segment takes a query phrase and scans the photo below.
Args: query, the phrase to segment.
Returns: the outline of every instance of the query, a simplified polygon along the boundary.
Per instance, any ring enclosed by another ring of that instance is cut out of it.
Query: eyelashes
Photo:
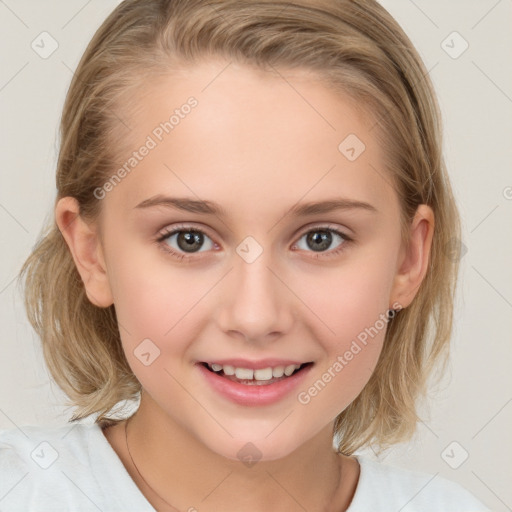
[[[175,258],[179,260],[192,260],[201,258],[200,254],[205,251],[188,252],[179,247],[180,244],[187,249],[192,249],[198,245],[203,246],[205,240],[209,240],[212,249],[217,246],[206,232],[201,229],[188,225],[179,225],[172,228],[166,228],[158,234],[156,242],[163,251]],[[324,248],[333,244],[337,238],[342,240],[339,246],[334,249],[317,251],[300,248],[300,250],[306,253],[312,253],[311,257],[315,259],[326,259],[337,256],[347,248],[345,247],[355,240],[332,225],[321,225],[312,227],[302,233],[292,247],[297,247],[300,241],[305,238],[305,246],[308,247],[308,243],[312,245],[319,245]],[[177,248],[171,247],[167,241],[174,238],[174,243],[179,243]]]
[[[190,248],[194,245],[202,244],[205,238],[211,241],[211,238],[203,231],[197,228],[193,228],[189,226],[182,227],[179,227],[162,233],[157,240],[158,243],[162,244],[164,250],[174,255],[180,259],[194,257],[196,252],[189,253],[185,252],[181,253],[169,246],[169,244],[165,242],[167,239],[174,238],[178,235],[186,235],[178,237],[180,242],[186,245]]]

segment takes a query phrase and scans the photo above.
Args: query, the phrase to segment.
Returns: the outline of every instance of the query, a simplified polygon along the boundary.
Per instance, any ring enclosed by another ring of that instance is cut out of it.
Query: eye
[[[186,259],[192,257],[187,254],[193,255],[198,252],[204,252],[199,250],[204,244],[206,239],[210,241],[206,250],[212,249],[215,245],[209,236],[203,231],[197,228],[190,226],[177,226],[172,229],[166,229],[162,231],[156,241],[163,250],[170,253],[174,256],[180,259]]]
[[[309,251],[310,247],[313,252],[320,253],[320,254],[313,257],[317,258],[324,257],[323,252],[327,258],[335,256],[345,249],[347,244],[353,241],[353,239],[336,228],[329,226],[319,226],[309,230],[303,234],[296,245],[299,249]],[[331,251],[327,251],[336,240],[340,241],[339,245]],[[300,247],[300,241],[305,238],[305,246]]]
[[[193,258],[193,255],[199,252],[206,252],[217,247],[210,237],[202,230],[193,226],[179,225],[171,229],[167,228],[160,233],[156,241],[159,247],[166,252],[179,259],[186,259]],[[319,254],[312,256],[317,258],[324,257],[329,258],[337,255],[344,250],[347,244],[353,241],[353,239],[335,227],[329,226],[318,226],[303,233],[298,242],[292,248],[298,247],[298,249]],[[336,240],[341,243],[333,250],[329,251],[329,249]],[[299,242],[305,238],[305,247]],[[206,248],[204,247],[205,241],[209,241]],[[201,251],[202,248],[206,250]]]

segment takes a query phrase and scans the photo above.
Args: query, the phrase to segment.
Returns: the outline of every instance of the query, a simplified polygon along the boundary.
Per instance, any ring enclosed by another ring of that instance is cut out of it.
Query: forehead
[[[369,202],[378,209],[393,198],[394,191],[383,167],[383,155],[373,132],[374,122],[361,105],[355,105],[351,98],[326,87],[315,73],[305,70],[259,70],[230,62],[213,60],[171,71],[145,86],[125,108],[124,116],[130,128],[126,141],[129,149],[118,162],[120,166],[126,163],[133,151],[144,145],[153,146],[144,158],[138,160],[112,196],[123,196],[123,204],[129,209],[155,193],[211,199],[228,207],[242,201],[245,208],[277,207],[278,202],[292,206],[303,198],[304,202],[321,199],[327,193],[332,197],[338,195]]]

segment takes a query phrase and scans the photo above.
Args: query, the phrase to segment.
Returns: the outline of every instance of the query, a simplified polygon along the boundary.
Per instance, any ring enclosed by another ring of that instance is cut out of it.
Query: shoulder
[[[57,426],[37,426],[29,425],[8,429],[0,429],[0,496],[2,496],[2,505],[11,510],[32,510],[36,502],[43,504],[43,508],[51,503],[57,505],[56,510],[61,510],[58,506],[58,496],[62,491],[65,495],[69,482],[76,478],[77,471],[90,470],[87,441],[90,426],[76,424]]]
[[[353,500],[347,512],[356,512],[398,510],[405,512],[490,512],[490,510],[479,501],[464,487],[437,474],[431,474],[409,470],[392,465],[380,463],[365,456],[356,456],[360,466],[360,473],[359,482]]]
[[[74,425],[48,426],[37,426],[29,425],[8,429],[0,429],[0,467],[3,473],[8,469],[23,469],[30,471],[36,468],[47,470],[60,458],[60,462],[67,462],[70,456],[80,456],[81,460],[85,460],[84,454],[87,450],[88,434],[90,427],[85,425],[76,424]],[[69,449],[71,439],[72,452]],[[65,445],[66,449],[62,449]]]
[[[107,510],[111,511],[130,510],[153,510],[138,494],[134,485],[97,424],[74,423],[55,426],[22,426],[18,428],[0,429],[0,494],[2,510],[17,511],[34,511],[51,510],[55,512],[74,510],[88,511]]]
[[[3,469],[7,462],[29,468],[33,466],[46,469],[50,468],[57,459],[62,456],[66,461],[70,451],[68,447],[72,446],[71,455],[83,455],[87,451],[90,431],[94,427],[90,425],[78,424],[70,425],[66,424],[58,426],[39,426],[29,425],[8,429],[0,429],[0,452],[1,456],[0,463]],[[66,446],[66,450],[60,452],[59,448]]]

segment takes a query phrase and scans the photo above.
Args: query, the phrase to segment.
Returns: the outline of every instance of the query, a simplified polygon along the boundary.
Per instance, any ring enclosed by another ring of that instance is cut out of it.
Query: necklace
[[[152,491],[155,494],[163,501],[174,510],[178,512],[179,512],[179,510],[168,502],[153,489],[149,484],[143,477],[140,472],[134,461],[128,446],[127,425],[129,421],[132,418],[129,418],[125,423],[125,434],[126,446],[132,463],[140,477],[144,482]]]
[[[155,491],[143,477],[135,463],[129,449],[128,442],[127,429],[127,425],[131,418],[125,421],[125,438],[127,450],[129,454],[132,463],[140,477],[144,482],[152,491],[155,494],[164,502],[174,510],[180,512],[179,510],[164,499],[160,494]],[[340,481],[341,469],[338,465],[338,482]],[[331,499],[336,495],[337,487],[334,490],[333,495]]]

